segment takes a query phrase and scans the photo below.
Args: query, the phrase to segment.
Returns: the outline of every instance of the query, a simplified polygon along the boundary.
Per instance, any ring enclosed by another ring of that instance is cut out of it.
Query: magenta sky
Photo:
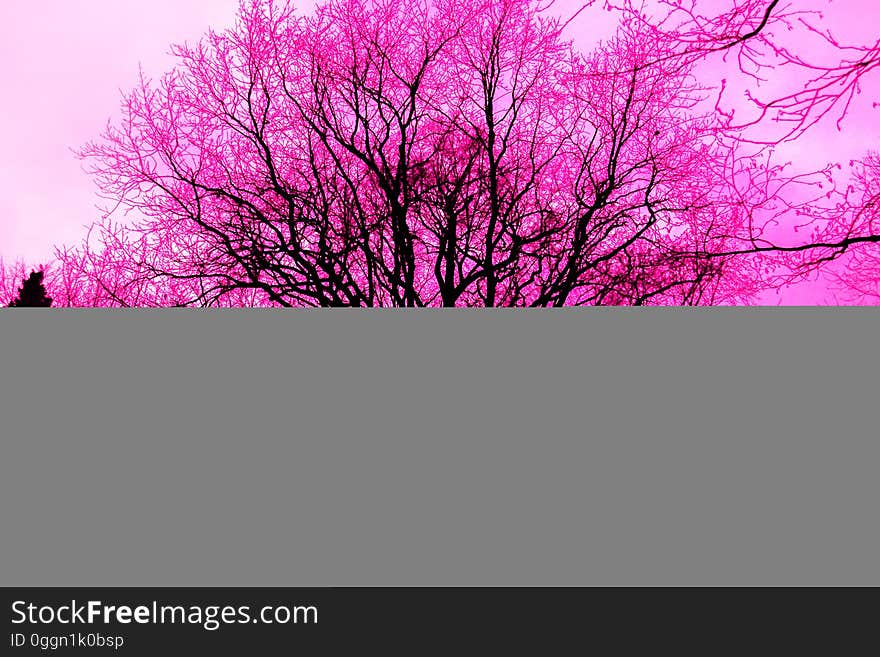
[[[4,0],[0,26],[0,87],[5,91],[0,111],[0,257],[38,262],[49,255],[53,244],[78,242],[84,227],[97,217],[95,189],[70,150],[98,135],[117,107],[120,89],[132,86],[140,62],[149,73],[160,73],[172,62],[167,54],[169,43],[197,39],[207,26],[224,26],[232,20],[239,0],[44,0],[38,3],[21,0]],[[829,124],[785,154],[810,165],[831,160],[845,162],[869,148],[880,148],[880,111],[871,108],[871,100],[880,99],[876,88],[868,89],[841,134]],[[835,0],[827,14],[830,27],[844,40],[873,40],[880,11],[875,0]],[[608,26],[594,23],[596,12],[572,25],[571,37],[585,39],[596,29]],[[559,0],[555,9],[565,12],[578,5],[577,0]],[[804,4],[826,4],[821,0],[806,0]]]
[[[53,243],[78,241],[83,227],[97,216],[93,186],[70,151],[99,133],[118,105],[120,89],[130,87],[140,61],[149,72],[160,72],[171,62],[166,53],[171,42],[197,38],[207,25],[228,24],[238,0],[86,0],[3,0],[0,24],[0,88],[4,89],[0,115],[0,256],[8,259],[23,258],[32,262],[46,256]]]

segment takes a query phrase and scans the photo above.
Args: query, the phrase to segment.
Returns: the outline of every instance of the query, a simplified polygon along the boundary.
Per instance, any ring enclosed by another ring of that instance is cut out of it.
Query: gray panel
[[[192,586],[880,584],[880,503],[878,406],[880,309],[719,309],[538,312],[0,311],[0,584],[10,586]]]

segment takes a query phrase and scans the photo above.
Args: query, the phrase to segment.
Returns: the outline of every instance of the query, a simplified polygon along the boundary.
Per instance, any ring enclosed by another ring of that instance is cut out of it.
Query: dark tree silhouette
[[[794,141],[803,152],[814,150],[804,138],[816,123],[845,118],[861,89],[880,69],[880,42],[844,44],[828,31],[817,11],[783,0],[582,0],[570,20],[546,13],[556,0],[320,0],[311,15],[298,14],[293,0],[242,0],[236,25],[225,32],[210,31],[197,45],[174,46],[175,67],[156,82],[142,76],[101,138],[79,149],[108,207],[78,248],[62,248],[46,270],[45,285],[58,306],[510,307],[751,304],[852,262],[858,288],[871,292],[880,237],[871,184],[846,181],[838,163],[814,169],[780,159],[777,148]],[[616,28],[586,51],[572,43],[575,17],[602,10],[616,16]]]
[[[19,290],[19,296],[10,303],[10,307],[18,307],[47,308],[52,306],[52,299],[47,297],[45,288],[43,284],[44,271],[32,271],[29,277],[24,281],[22,286]]]

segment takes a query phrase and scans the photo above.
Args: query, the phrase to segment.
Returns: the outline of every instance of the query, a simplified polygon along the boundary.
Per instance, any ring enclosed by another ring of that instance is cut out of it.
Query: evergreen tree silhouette
[[[10,303],[10,307],[17,307],[46,308],[50,307],[52,303],[52,299],[46,296],[46,290],[43,284],[44,271],[32,271],[29,278],[24,281],[22,286],[19,291],[19,297]]]

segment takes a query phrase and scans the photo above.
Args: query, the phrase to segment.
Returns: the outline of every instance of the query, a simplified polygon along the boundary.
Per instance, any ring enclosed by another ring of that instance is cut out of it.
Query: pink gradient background
[[[239,0],[42,0],[3,0],[0,16],[0,89],[4,90],[0,116],[0,257],[38,262],[51,254],[52,244],[78,242],[85,226],[98,218],[94,186],[71,151],[100,133],[119,105],[120,91],[134,84],[140,63],[149,74],[159,74],[172,63],[167,50],[172,42],[198,39],[208,25],[222,26],[231,22]]]
[[[0,258],[36,263],[50,259],[53,245],[79,242],[85,227],[99,217],[95,188],[71,150],[96,137],[115,114],[122,90],[134,85],[140,64],[148,74],[158,75],[173,63],[167,53],[171,43],[197,40],[209,25],[220,29],[233,21],[239,0],[44,0],[38,3],[25,0],[3,0],[0,22],[0,85],[4,97],[0,114]],[[833,161],[847,162],[880,145],[880,111],[872,108],[872,101],[880,100],[877,83],[857,101],[841,133],[830,120],[802,139],[781,149],[781,155],[807,167]],[[842,41],[874,41],[880,16],[877,0],[836,0],[829,6],[821,0],[804,0],[803,6],[826,6],[827,24]],[[593,10],[580,16],[569,28],[569,36],[586,45],[612,28],[608,14]],[[786,303],[816,303],[824,300],[824,288],[816,286],[793,291]],[[575,0],[559,0],[552,11],[569,15],[580,3]],[[299,2],[301,9],[308,10],[313,2]]]

